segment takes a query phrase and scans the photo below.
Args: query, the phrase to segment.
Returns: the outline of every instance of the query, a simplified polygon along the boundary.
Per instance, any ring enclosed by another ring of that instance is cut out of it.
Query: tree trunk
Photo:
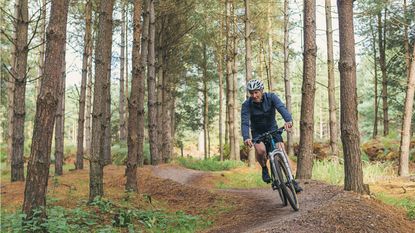
[[[108,66],[107,77],[104,84],[104,88],[106,92],[105,97],[104,123],[105,121],[104,125],[103,123],[104,131],[102,147],[103,152],[104,166],[111,164],[112,164],[111,151],[111,86],[110,88],[111,80],[110,82],[111,74],[111,54],[109,54],[109,61]],[[111,46],[110,49],[111,51]]]
[[[300,179],[310,179],[312,175],[313,157],[313,146],[314,124],[314,103],[315,93],[316,63],[316,54],[317,50],[316,45],[316,30],[315,13],[316,5],[315,0],[304,0],[304,50],[303,73],[302,95],[301,108],[300,133],[300,152],[299,152],[296,176]]]
[[[208,127],[209,122],[208,115],[209,108],[208,107],[208,87],[207,66],[207,50],[205,42],[203,45],[203,68],[202,66],[203,72],[203,79],[202,77],[203,85],[203,122],[204,142],[204,159],[208,158]]]
[[[82,69],[81,90],[79,104],[78,125],[77,148],[77,152],[75,165],[75,169],[83,169],[84,144],[84,134],[85,112],[85,105],[86,87],[88,71],[88,62],[90,54],[89,49],[92,44],[91,35],[91,26],[92,8],[92,4],[91,0],[88,0],[85,7],[85,24],[86,26],[84,38],[84,43],[83,62]]]
[[[250,80],[252,79],[252,56],[251,35],[250,14],[250,4],[249,0],[245,0],[244,2],[245,6],[245,48],[246,46],[245,61],[246,74],[245,81],[246,83]],[[249,167],[251,167],[255,166],[255,151],[253,147],[252,146],[249,150],[248,157],[248,163]],[[249,94],[246,90],[246,98],[248,99],[249,98]]]
[[[37,96],[40,92],[40,83],[42,76],[43,78],[44,68],[45,51],[46,31],[46,12],[47,14],[46,5],[46,0],[42,0],[42,2],[40,8],[40,27],[39,25],[40,30],[39,33],[41,37],[41,42],[40,40],[41,45],[39,47],[39,51],[38,64],[39,62],[38,71],[38,78],[36,81],[36,85],[35,90],[36,88],[35,101],[36,101]]]
[[[407,84],[404,113],[402,127],[400,147],[399,173],[400,176],[409,176],[409,157],[411,133],[411,122],[413,111],[414,93],[415,87],[415,57],[412,62],[411,66],[409,70],[409,74]],[[413,54],[414,58],[415,56],[415,51],[414,49]]]
[[[329,114],[330,140],[331,154],[336,157],[338,154],[337,140],[338,136],[337,127],[336,105],[335,90],[334,62],[333,49],[333,32],[332,27],[331,4],[331,0],[325,0],[326,29],[327,45],[327,54],[328,76],[328,87],[329,109]]]
[[[144,92],[144,76],[140,76],[144,73],[139,69],[144,68],[140,65],[142,64],[140,50],[141,42],[140,44],[141,28],[141,17],[142,1],[134,1],[133,26],[133,36],[132,59],[133,71],[132,69],[131,91],[131,95],[128,104],[129,108],[128,129],[128,155],[126,165],[126,171],[125,173],[127,178],[125,190],[130,191],[138,191],[137,180],[137,167],[139,164],[140,159],[143,155],[143,141],[144,119],[144,98],[139,98]],[[143,17],[145,21],[149,17]],[[140,124],[142,128],[138,128]]]
[[[238,97],[238,75],[237,77],[238,65],[237,57],[238,51],[238,40],[237,17],[234,12],[235,12],[235,7],[236,3],[234,3],[232,7],[232,13],[234,21],[233,24],[233,56],[232,79],[233,83],[232,88],[232,101],[234,106],[233,109],[233,131],[234,129],[233,135],[234,153],[233,158],[236,160],[240,160],[240,131],[238,127],[237,128],[238,122],[238,118],[239,120],[238,114],[240,111],[239,107],[236,105]]]
[[[126,130],[125,109],[125,93],[124,86],[125,88],[124,77],[125,72],[124,69],[124,65],[126,60],[127,60],[124,53],[126,45],[125,44],[126,41],[125,34],[126,29],[125,24],[125,10],[126,2],[121,2],[122,6],[121,13],[122,13],[121,20],[121,35],[120,56],[120,75],[119,108],[119,141],[122,142],[126,140]]]
[[[289,68],[289,2],[288,0],[284,0],[284,73],[285,93],[286,105],[288,112],[292,113],[291,100],[291,82],[289,74],[290,73]],[[294,155],[293,141],[293,137],[292,133],[288,133],[287,136],[287,151],[288,155]]]
[[[389,132],[389,129],[388,122],[389,124],[388,115],[387,90],[387,84],[388,84],[387,80],[386,65],[385,44],[386,44],[385,39],[385,32],[386,28],[387,27],[382,24],[382,16],[380,12],[378,15],[378,32],[379,42],[378,40],[379,46],[380,59],[379,61],[382,74],[382,92],[383,114],[383,123],[384,127],[383,134],[385,136],[387,136]],[[386,15],[386,11],[385,9],[385,13]]]
[[[341,111],[341,137],[343,145],[345,177],[344,188],[346,190],[361,193],[365,193],[363,182],[363,175],[360,150],[360,137],[358,127],[357,93],[356,78],[355,47],[353,20],[353,0],[338,0],[339,24],[340,57],[339,64],[340,77]]]
[[[16,59],[13,63],[12,71],[14,80],[14,89],[13,98],[14,102],[13,111],[13,118],[12,143],[11,166],[11,181],[24,181],[24,136],[25,106],[25,98],[27,75],[26,76],[27,69],[28,43],[28,4],[27,0],[18,0],[15,5],[16,9],[15,39],[15,49],[14,47],[15,54],[14,58]]]
[[[172,100],[172,88],[171,81],[172,83],[171,77],[168,73],[166,69],[163,69],[164,74],[163,75],[163,84],[164,88],[163,95],[163,99],[162,103],[163,103],[162,109],[163,113],[163,123],[162,121],[163,126],[162,137],[164,138],[163,143],[163,162],[170,162],[172,155],[172,133],[171,135],[172,129],[171,114],[173,114],[171,106]],[[167,65],[167,56],[163,51],[163,60],[165,61],[162,63]]]
[[[374,126],[373,131],[372,138],[376,138],[376,137],[378,134],[378,75],[377,70],[378,72],[377,65],[377,60],[376,39],[376,35],[374,30],[373,29],[372,23],[370,23],[370,29],[372,34],[373,40],[373,48],[374,72]]]
[[[222,50],[221,42],[218,50],[216,54],[217,65],[218,69],[219,89],[219,139],[219,151],[220,161],[223,161],[223,145],[224,147],[223,140],[223,75],[222,58],[222,54],[221,56]],[[222,39],[222,35],[221,33],[220,40],[221,41]]]
[[[55,128],[55,176],[59,176],[63,174],[63,169],[64,147],[64,130],[65,96],[65,81],[66,77],[65,72],[66,74],[66,64],[65,59],[63,62],[61,76],[61,81],[60,86],[58,92],[58,105],[56,113]],[[65,58],[65,53],[64,56]]]
[[[272,61],[273,46],[272,29],[272,17],[273,19],[272,12],[272,2],[268,2],[269,5],[267,9],[267,26],[268,46],[268,65],[267,69],[268,73],[268,82],[269,92],[273,92],[273,85]]]
[[[37,99],[36,112],[30,157],[28,165],[27,178],[24,195],[23,211],[26,215],[26,219],[31,219],[35,210],[41,207],[46,207],[46,198],[49,170],[53,126],[55,122],[55,114],[58,102],[58,91],[61,80],[61,74],[64,57],[64,53],[66,37],[66,26],[69,1],[55,0],[51,2],[50,18],[47,30],[47,34],[44,77],[41,81],[41,90]],[[43,218],[46,217],[45,208],[41,208]]]
[[[105,164],[104,157],[105,131],[107,127],[105,124],[107,124],[106,117],[108,93],[109,86],[107,80],[110,76],[108,68],[110,67],[111,48],[112,40],[112,16],[114,0],[110,0],[101,2],[99,18],[99,26],[96,44],[95,57],[95,81],[94,88],[93,111],[92,115],[93,119],[92,124],[92,141],[90,161],[90,186],[89,201],[93,201],[95,198],[104,194],[103,187],[103,168]]]
[[[148,123],[151,163],[153,165],[158,165],[160,161],[160,157],[158,153],[157,122],[157,97],[156,88],[155,65],[155,19],[154,0],[148,0],[149,8],[149,29],[148,52],[148,75],[147,79],[148,85]]]

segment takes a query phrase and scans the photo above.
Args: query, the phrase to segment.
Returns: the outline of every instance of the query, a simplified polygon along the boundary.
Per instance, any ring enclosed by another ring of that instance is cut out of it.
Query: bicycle
[[[271,169],[271,185],[273,190],[277,190],[280,198],[282,202],[283,206],[287,206],[287,200],[291,206],[295,211],[299,211],[299,205],[296,193],[293,184],[293,177],[288,162],[288,158],[284,150],[276,148],[276,144],[275,140],[273,136],[276,134],[282,134],[285,128],[281,128],[261,134],[252,141],[255,143],[264,142],[268,156],[270,161]]]

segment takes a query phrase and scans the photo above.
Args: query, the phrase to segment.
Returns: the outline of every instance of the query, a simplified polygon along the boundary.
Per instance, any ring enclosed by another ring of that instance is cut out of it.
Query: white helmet
[[[264,88],[264,85],[262,81],[254,79],[253,79],[249,81],[248,80],[247,86],[248,87],[246,87],[248,91],[261,90],[261,92]]]

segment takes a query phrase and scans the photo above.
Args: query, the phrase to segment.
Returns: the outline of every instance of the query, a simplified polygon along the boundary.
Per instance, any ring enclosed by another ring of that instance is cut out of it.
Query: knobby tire
[[[280,189],[281,189],[284,195],[294,210],[297,211],[299,210],[299,205],[296,193],[294,188],[292,182],[288,182],[289,178],[288,174],[288,170],[284,163],[281,160],[277,154],[274,159],[278,177],[281,183]]]

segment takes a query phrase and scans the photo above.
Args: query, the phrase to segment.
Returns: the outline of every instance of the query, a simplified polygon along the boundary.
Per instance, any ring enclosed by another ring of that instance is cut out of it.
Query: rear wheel
[[[288,169],[285,165],[281,160],[278,155],[275,158],[276,166],[279,166],[280,169],[277,168],[278,176],[281,182],[281,189],[284,195],[294,210],[297,211],[299,210],[299,205],[297,197],[292,181],[290,183]]]

